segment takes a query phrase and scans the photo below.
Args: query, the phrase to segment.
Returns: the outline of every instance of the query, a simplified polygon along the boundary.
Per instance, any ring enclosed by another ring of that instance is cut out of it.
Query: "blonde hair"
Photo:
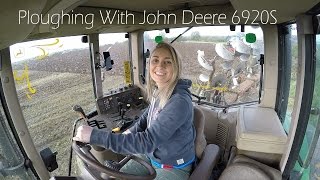
[[[167,49],[170,53],[172,57],[172,63],[173,73],[171,78],[169,81],[168,86],[164,87],[163,89],[159,90],[155,82],[151,77],[152,76],[148,75],[147,82],[147,97],[150,102],[151,102],[153,96],[154,96],[158,97],[160,101],[159,104],[159,108],[163,108],[170,98],[177,83],[180,78],[181,74],[181,64],[180,59],[176,51],[170,44],[162,42],[158,44],[152,52],[150,56],[152,58],[153,53],[157,50],[160,49]],[[149,65],[150,67],[150,62]]]

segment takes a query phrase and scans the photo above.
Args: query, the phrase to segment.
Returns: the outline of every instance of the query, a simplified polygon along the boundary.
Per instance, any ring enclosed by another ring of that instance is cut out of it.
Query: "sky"
[[[53,53],[67,50],[83,48],[87,48],[89,46],[88,43],[82,43],[81,41],[81,37],[83,36],[73,36],[69,37],[60,37],[41,40],[32,41],[14,44],[15,45],[10,46],[11,60],[13,62],[24,60],[41,56],[47,53]],[[116,42],[122,42],[128,39],[125,38],[125,33],[113,33],[111,34],[101,34],[99,38],[99,43],[100,45],[109,44],[113,44]]]

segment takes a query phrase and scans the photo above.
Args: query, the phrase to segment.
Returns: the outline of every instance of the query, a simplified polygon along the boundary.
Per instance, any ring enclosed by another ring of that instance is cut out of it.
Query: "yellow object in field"
[[[124,61],[124,69],[125,83],[127,84],[131,84],[132,83],[131,80],[131,73],[130,62],[128,61]]]

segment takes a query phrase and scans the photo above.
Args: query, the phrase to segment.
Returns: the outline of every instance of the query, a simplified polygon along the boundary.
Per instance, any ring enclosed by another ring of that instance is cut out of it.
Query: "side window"
[[[109,93],[112,90],[117,89],[124,86],[124,85],[129,83],[128,78],[132,79],[131,75],[125,75],[125,66],[130,65],[131,62],[129,58],[129,43],[127,38],[125,38],[125,33],[114,33],[110,34],[99,34],[99,41],[101,60],[103,60],[106,53],[109,51],[110,57],[113,61],[112,70],[107,67],[101,69],[102,77],[101,76],[102,82],[103,94]],[[126,71],[130,69],[129,67]]]
[[[307,159],[309,158],[302,155],[305,155],[303,151],[305,151],[302,146],[300,152],[300,156],[304,158],[304,162],[307,166],[310,162],[309,167],[311,171],[312,177],[313,178],[317,179],[320,177],[319,166],[319,152],[320,148],[319,139],[320,131],[319,133],[320,125],[320,36],[318,33],[316,36],[316,69],[314,89],[312,99],[312,104],[309,117],[306,135],[305,134],[306,140],[305,139],[303,143],[308,145],[308,151],[307,155],[310,157],[311,155],[311,159]]]
[[[39,151],[49,146],[53,152],[58,151],[57,160],[60,168],[54,171],[52,175],[58,175],[67,174],[69,155],[71,134],[74,120],[80,117],[72,110],[72,106],[77,104],[82,106],[86,113],[95,110],[95,103],[92,80],[91,71],[89,45],[81,42],[81,36],[69,37],[49,39],[28,42],[16,44],[10,47],[14,77],[18,96],[23,113],[25,119],[36,147]]]
[[[227,105],[246,102],[258,101],[259,97],[260,81],[260,54],[264,54],[263,34],[260,27],[245,26],[245,32],[241,32],[238,26],[235,31],[230,31],[230,26],[212,26],[210,27],[196,27],[192,28],[176,40],[172,44],[180,55],[182,62],[182,74],[183,78],[187,78],[192,80],[192,93],[199,96],[205,97],[205,101],[214,104],[223,105]],[[164,41],[170,42],[187,29],[185,27],[180,29],[170,29],[170,33],[149,31],[144,34],[145,42],[144,47],[153,49],[156,44],[153,39],[158,35],[164,36]],[[246,40],[246,34],[254,34],[256,40],[250,42]]]
[[[288,93],[287,107],[286,107],[284,119],[283,124],[284,129],[288,134],[290,126],[292,117],[292,115],[291,117],[293,110],[294,102],[296,91],[297,71],[298,65],[298,45],[296,24],[291,24],[293,25],[289,25],[285,28],[289,31],[288,32],[285,44],[286,48],[285,49],[286,65],[285,69],[289,72],[286,73],[288,77],[286,77],[287,81],[285,82],[288,87],[286,88],[289,92]]]
[[[5,114],[3,105],[1,100],[0,105],[0,135],[1,139],[0,144],[0,179],[36,179],[30,169],[31,168],[26,168],[22,165],[24,164],[26,159],[25,159],[20,151],[19,147],[16,142],[9,126],[7,118]]]
[[[311,79],[311,83],[314,83],[314,88],[312,93],[307,96],[312,100],[311,107],[309,117],[307,120],[307,125],[305,133],[303,137],[303,141],[299,151],[299,155],[296,161],[295,165],[290,174],[290,179],[319,179],[320,175],[319,170],[319,151],[320,147],[319,143],[320,127],[320,71],[320,36],[318,33],[315,38],[316,44],[314,51],[316,59],[312,63],[314,67],[314,73],[312,69],[311,72],[305,72],[314,74],[314,82]],[[305,48],[312,48],[312,44]]]

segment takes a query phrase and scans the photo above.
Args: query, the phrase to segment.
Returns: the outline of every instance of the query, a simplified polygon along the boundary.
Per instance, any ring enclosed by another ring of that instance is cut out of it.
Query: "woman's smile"
[[[171,54],[169,50],[162,48],[158,48],[152,55],[150,61],[150,75],[153,80],[154,80],[158,87],[159,88],[161,88],[167,85],[171,79],[173,75],[172,58]]]

